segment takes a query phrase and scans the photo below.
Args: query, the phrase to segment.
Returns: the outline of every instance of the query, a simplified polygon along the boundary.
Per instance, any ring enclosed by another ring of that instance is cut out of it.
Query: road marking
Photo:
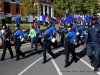
[[[44,58],[42,57],[40,57],[40,58],[36,60],[36,61],[31,64],[21,72],[17,75],[22,75],[24,73],[30,68],[34,65],[39,61]],[[93,70],[94,68],[85,61],[78,56],[76,56],[76,57],[89,67]],[[62,74],[60,71],[60,70],[56,64],[56,62],[52,59],[51,59],[57,71],[58,73],[59,71],[59,75],[63,75]],[[59,51],[64,49],[65,48],[60,48],[62,49],[59,49],[53,52],[55,53]],[[96,73],[100,75],[100,72],[98,72]],[[82,50],[77,50],[79,51],[75,51],[78,52]],[[48,53],[47,55],[49,55]]]
[[[42,59],[44,58],[42,57],[40,57],[40,58],[36,60],[36,61],[31,64],[21,72],[17,75],[22,75],[24,73],[31,67],[36,64],[36,63]],[[61,48],[55,51],[53,52],[55,53],[65,48]],[[48,53],[47,55],[49,55]]]
[[[21,75],[31,67],[43,58],[42,56],[41,58],[40,58],[34,62],[25,69],[20,73],[17,75]]]
[[[57,71],[59,75],[63,75],[60,70],[56,63],[52,58],[51,60],[52,62]],[[49,57],[51,58],[50,54]]]
[[[89,67],[93,70],[95,69],[85,61],[78,56],[76,56],[76,57]],[[96,73],[100,75],[100,72],[96,72]]]

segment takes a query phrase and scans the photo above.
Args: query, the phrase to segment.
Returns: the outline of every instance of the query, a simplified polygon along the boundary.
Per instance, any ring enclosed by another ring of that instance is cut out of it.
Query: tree
[[[100,7],[98,4],[98,0],[54,0],[53,5],[54,10],[58,16],[61,15],[65,14],[67,10],[69,14],[70,13],[73,13],[71,14],[80,13],[84,13],[87,14],[85,13],[92,14],[94,13],[95,14],[99,12],[100,10],[99,6]]]
[[[66,5],[66,0],[54,0],[53,5],[54,11],[57,16],[61,16],[65,14],[67,10],[67,5],[66,7],[67,3]]]
[[[84,4],[83,2],[84,6],[84,8],[87,13],[94,13],[95,14],[99,12],[97,11],[100,11],[99,7],[98,0],[84,0]]]
[[[30,14],[34,15],[35,11],[36,10],[34,5],[35,1],[33,0],[22,0],[22,2],[24,10],[25,15],[29,15]]]

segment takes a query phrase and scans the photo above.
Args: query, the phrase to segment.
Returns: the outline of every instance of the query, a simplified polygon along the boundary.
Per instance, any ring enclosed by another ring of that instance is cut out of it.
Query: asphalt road
[[[54,59],[52,59],[50,55],[47,54],[48,62],[44,64],[42,64],[43,59],[42,55],[43,57],[43,55],[42,51],[41,46],[39,46],[37,51],[32,50],[31,51],[30,46],[29,44],[25,46],[22,46],[21,50],[25,53],[27,58],[26,59],[22,59],[18,61],[15,61],[16,58],[10,59],[10,55],[8,51],[7,50],[6,56],[4,61],[0,61],[0,75],[99,75],[100,69],[99,72],[95,73],[93,71],[93,67],[91,67],[90,62],[87,56],[83,54],[82,49],[83,51],[83,46],[81,46],[77,48],[76,47],[77,59],[78,60],[77,63],[74,63],[71,54],[70,57],[70,66],[66,68],[64,68],[65,60],[64,50],[63,47],[58,46],[58,48],[56,49],[51,50],[56,54],[56,58]],[[16,55],[15,50],[13,50],[14,55]],[[0,52],[0,58],[2,53],[3,52]]]

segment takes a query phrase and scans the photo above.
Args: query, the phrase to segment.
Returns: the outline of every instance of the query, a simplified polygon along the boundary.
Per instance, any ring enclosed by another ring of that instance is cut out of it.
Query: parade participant
[[[78,47],[81,43],[81,38],[80,37],[84,38],[83,37],[81,28],[80,30],[81,23],[78,23],[77,26],[76,30],[77,40],[77,45]],[[83,32],[84,32],[84,31],[83,30]],[[81,35],[82,35],[82,36],[81,37]]]
[[[43,34],[41,33],[43,33],[41,29],[40,31],[40,26],[35,27],[37,28],[36,36],[35,41],[35,50],[37,50],[37,45],[39,42],[42,47],[43,47],[43,45],[41,39],[43,38]]]
[[[65,67],[64,65],[65,68],[69,66],[69,53],[71,53],[73,57],[75,62],[76,62],[76,55],[75,50],[75,46],[77,39],[77,37],[76,32],[72,31],[72,28],[70,24],[68,27],[67,25],[67,32],[68,30],[67,34],[65,34],[64,46],[65,50]]]
[[[84,33],[83,38],[83,42],[84,44],[84,39],[86,39],[87,35],[86,37],[87,33],[87,29],[89,25],[90,24],[85,24],[84,27]],[[85,55],[87,53],[87,49],[88,48],[84,47],[83,52]]]
[[[13,54],[11,47],[10,40],[9,41],[10,36],[9,31],[8,33],[5,26],[3,26],[3,30],[4,32],[2,36],[1,37],[3,45],[3,51],[1,59],[2,62],[5,58],[5,56],[7,48],[8,48],[9,51],[12,59],[14,57]]]
[[[31,39],[31,50],[33,48],[33,44],[35,44],[36,31],[34,30],[34,26],[32,26],[31,30],[30,28],[29,36]]]
[[[37,25],[36,19],[33,24],[34,28],[35,30]]]
[[[91,61],[90,64],[91,62],[91,66],[94,66],[94,71],[97,72],[99,67],[99,62],[100,62],[99,58],[100,46],[100,26],[97,21],[97,17],[94,16],[92,19],[92,24],[88,26],[87,30],[87,34],[84,40],[84,47],[86,48],[87,46],[87,55]],[[94,51],[94,55],[93,53]]]
[[[21,45],[24,40],[24,32],[20,29],[20,25],[18,23],[16,26],[15,24],[15,27],[14,40],[16,53],[16,61],[20,60],[20,55],[24,58],[26,58],[24,53],[20,50]]]
[[[58,47],[57,46],[56,36],[56,32],[55,23],[51,22],[50,21],[49,28],[51,31],[50,36],[52,36],[52,38],[51,43],[54,48]],[[53,40],[54,38],[54,42]]]
[[[76,32],[77,32],[78,26],[76,22],[74,24],[73,22],[73,26],[72,29]]]
[[[62,25],[61,28],[61,33],[60,31],[61,37],[61,43],[63,46],[64,38],[66,36],[64,36],[67,31],[67,28],[66,30],[65,25]]]
[[[53,37],[53,36],[50,35],[53,34],[53,30],[52,32],[51,28],[46,29],[48,28],[47,27],[48,23],[46,23],[45,26],[46,30],[45,30],[44,34],[43,47],[43,59],[44,57],[42,64],[43,62],[43,64],[47,62],[46,53],[46,49],[50,55],[54,58],[54,54],[51,50],[51,41]]]
[[[11,32],[8,22],[6,25],[6,29],[9,34],[11,34]]]
[[[80,44],[83,44],[83,40],[84,32],[84,26],[82,22],[79,28],[80,30]]]

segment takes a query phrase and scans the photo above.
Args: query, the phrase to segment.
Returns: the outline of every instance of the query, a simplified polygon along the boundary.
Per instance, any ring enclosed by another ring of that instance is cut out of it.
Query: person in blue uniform
[[[6,29],[9,34],[11,34],[11,32],[8,22],[6,25]]]
[[[22,42],[24,42],[24,34],[22,30],[20,29],[20,25],[18,23],[16,26],[15,24],[15,29],[14,38],[15,36],[14,40],[15,44],[16,56],[16,61],[20,60],[20,55],[24,58],[26,58],[25,55],[20,49]]]
[[[50,34],[53,34],[53,32],[51,28],[49,28],[45,30],[44,34],[43,47],[43,63],[42,61],[43,64],[47,62],[46,53],[46,49],[48,53],[54,58],[55,54],[51,51],[51,41],[53,37],[54,36]],[[49,25],[48,24],[47,22],[45,26]]]
[[[75,33],[72,29],[72,26],[68,25],[70,26],[67,26],[67,32],[68,30],[67,34],[65,34],[64,44],[65,52],[65,67],[64,65],[65,68],[69,66],[69,53],[71,53],[73,57],[75,62],[76,62],[76,56],[75,49],[75,45],[77,41],[77,37],[76,32]]]
[[[73,24],[73,25],[72,29],[76,32],[77,32],[78,26],[76,22]]]
[[[5,58],[5,56],[7,48],[8,48],[9,51],[12,59],[14,56],[13,57],[13,52],[11,48],[10,39],[9,41],[10,36],[9,31],[8,33],[5,26],[3,26],[3,30],[4,32],[1,38],[2,39],[3,47],[3,52],[1,57],[1,61],[3,61]]]
[[[67,28],[66,30],[65,25],[62,25],[61,28],[62,28],[60,33],[61,35],[61,43],[63,46],[64,42],[63,44],[64,41],[64,37],[66,36],[64,36],[67,31]]]
[[[80,46],[81,42],[83,38],[83,34],[84,32],[82,27],[84,26],[81,26],[81,23],[78,23],[77,26],[75,26],[73,30],[76,32],[77,38],[77,46]]]
[[[43,33],[41,29],[40,31],[40,26],[35,27],[37,28],[36,36],[35,41],[35,50],[37,50],[37,45],[39,42],[42,47],[43,47],[43,45],[41,39],[43,38],[43,34],[41,33]]]
[[[88,26],[87,30],[87,34],[84,40],[84,47],[86,48],[87,46],[87,55],[89,58],[91,62],[90,63],[92,64],[90,65],[94,67],[94,72],[97,72],[100,64],[99,51],[100,53],[100,26],[97,21],[97,17],[94,16],[92,19],[92,24]]]
[[[51,30],[50,35],[51,36],[53,36],[51,37],[55,39],[54,43],[52,40],[51,43],[54,48],[58,47],[57,46],[56,33],[57,33],[56,30],[55,23],[51,22],[50,22],[49,26],[49,30]]]
[[[83,44],[83,40],[84,32],[84,27],[83,23],[82,23],[79,28],[80,30],[80,44]]]

